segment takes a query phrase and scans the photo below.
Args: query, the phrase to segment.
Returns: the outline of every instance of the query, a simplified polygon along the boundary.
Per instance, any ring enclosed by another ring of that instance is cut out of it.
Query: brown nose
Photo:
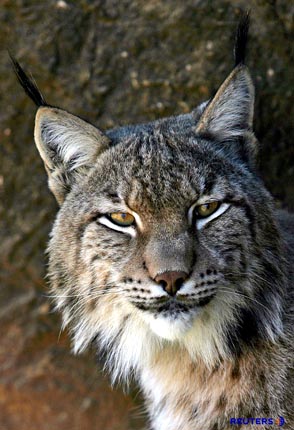
[[[167,271],[158,275],[154,278],[155,282],[156,282],[161,285],[164,290],[170,295],[172,296],[176,295],[177,291],[181,288],[185,280],[187,279],[188,275],[187,273],[180,271]]]

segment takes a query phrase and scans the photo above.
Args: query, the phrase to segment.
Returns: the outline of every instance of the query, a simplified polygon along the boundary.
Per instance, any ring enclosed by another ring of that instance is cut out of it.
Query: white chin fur
[[[158,336],[164,339],[172,341],[179,340],[183,338],[188,331],[192,328],[195,318],[197,312],[192,313],[182,314],[177,318],[158,316],[156,318],[151,314],[144,311],[143,318],[153,332]]]

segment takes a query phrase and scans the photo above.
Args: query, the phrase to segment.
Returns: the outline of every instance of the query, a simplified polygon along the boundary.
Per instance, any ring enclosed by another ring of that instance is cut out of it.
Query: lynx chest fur
[[[236,66],[213,98],[190,113],[141,125],[124,127],[104,132],[66,111],[49,106],[15,60],[14,65],[21,84],[39,107],[36,116],[35,141],[48,173],[49,186],[61,206],[51,234],[49,249],[49,275],[53,300],[63,316],[63,325],[70,327],[75,352],[81,352],[91,344],[106,353],[106,366],[114,381],[136,379],[144,393],[150,419],[150,428],[154,430],[227,430],[237,423],[239,428],[272,429],[271,422],[280,416],[285,420],[284,429],[294,429],[293,372],[293,295],[290,244],[286,242],[293,220],[289,215],[275,213],[271,197],[256,173],[257,143],[252,130],[254,90],[248,69],[244,64],[244,48],[248,23],[246,17],[239,26],[236,45]]]

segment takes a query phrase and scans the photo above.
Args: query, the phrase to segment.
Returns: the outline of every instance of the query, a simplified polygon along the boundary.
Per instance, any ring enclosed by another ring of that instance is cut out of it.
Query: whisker
[[[251,274],[251,276],[249,277],[249,281],[254,282],[256,278],[263,282],[265,285],[269,286],[273,287],[272,286],[271,282],[263,277],[258,273],[251,269],[250,271],[244,272],[240,272],[236,273],[232,272],[225,272],[225,275],[241,277],[245,277],[246,275],[247,279],[249,274]]]
[[[267,311],[270,312],[272,311],[262,303],[256,299],[251,297],[245,293],[234,291],[224,287],[220,287],[219,290],[219,291],[236,295],[237,296],[242,297],[248,299],[262,307]]]
[[[124,288],[115,286],[111,286],[111,287],[115,287],[115,291],[114,289],[109,289],[110,286],[104,286],[104,288],[107,288],[101,290],[99,286],[99,291],[96,291],[94,295],[88,291],[86,293],[83,291],[79,293],[73,294],[72,293],[66,294],[44,294],[43,296],[47,298],[81,298],[85,297],[90,298],[94,298],[105,295],[106,294],[114,294],[118,292],[122,292],[126,291]]]

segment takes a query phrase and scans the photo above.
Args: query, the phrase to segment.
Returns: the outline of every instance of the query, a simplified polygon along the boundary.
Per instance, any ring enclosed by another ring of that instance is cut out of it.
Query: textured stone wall
[[[133,396],[125,397],[119,390],[111,391],[107,382],[97,370],[93,356],[72,357],[66,334],[59,337],[60,318],[52,314],[46,297],[44,249],[57,207],[47,188],[45,174],[33,142],[33,125],[35,108],[16,82],[6,50],[10,49],[26,70],[32,73],[48,102],[73,112],[103,128],[149,120],[167,115],[188,112],[198,103],[207,99],[218,87],[232,68],[232,35],[242,9],[250,8],[252,17],[248,60],[257,90],[255,129],[261,143],[261,174],[280,205],[294,210],[294,148],[290,138],[293,127],[293,53],[291,49],[293,3],[287,0],[216,1],[186,0],[136,0],[66,1],[1,0],[0,5],[0,194],[0,429],[5,430],[87,429],[106,430],[129,430],[142,427],[131,411],[137,403]]]

